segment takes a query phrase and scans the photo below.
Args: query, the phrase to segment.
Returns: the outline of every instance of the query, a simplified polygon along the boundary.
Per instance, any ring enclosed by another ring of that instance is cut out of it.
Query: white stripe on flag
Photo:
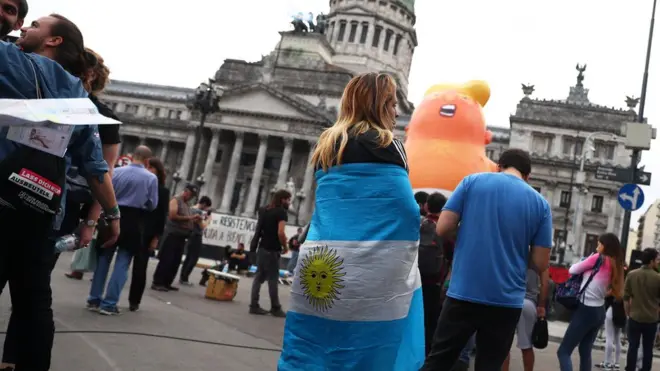
[[[306,241],[301,247],[292,288],[291,311],[323,318],[342,321],[389,321],[403,318],[408,315],[412,294],[421,284],[417,263],[418,241]]]

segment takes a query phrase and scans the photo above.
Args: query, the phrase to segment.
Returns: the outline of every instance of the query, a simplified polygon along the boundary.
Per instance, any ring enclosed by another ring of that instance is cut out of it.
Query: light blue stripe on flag
[[[301,247],[292,287],[292,299],[285,326],[283,350],[278,366],[278,371],[419,371],[424,361],[424,324],[421,285],[417,263],[420,215],[405,168],[389,164],[359,163],[330,168],[328,172],[318,171],[315,209],[306,242]]]
[[[415,241],[419,239],[420,218],[419,207],[416,203],[407,172],[402,167],[390,164],[356,163],[330,168],[328,172],[317,171],[317,187],[315,197],[315,208],[307,240],[371,241]]]
[[[287,312],[286,328],[296,328],[295,332],[285,331],[283,351],[278,364],[278,371],[419,371],[423,365],[425,348],[424,339],[424,326],[422,292],[420,288],[414,291],[408,317],[399,320],[370,322],[360,321],[351,322],[327,320],[323,318],[292,312]]]

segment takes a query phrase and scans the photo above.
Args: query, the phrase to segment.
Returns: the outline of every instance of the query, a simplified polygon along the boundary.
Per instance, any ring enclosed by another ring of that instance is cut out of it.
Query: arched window
[[[358,26],[358,22],[356,21],[352,21],[348,40],[350,43],[354,43],[355,42]]]
[[[337,40],[341,42],[342,40],[343,42],[345,34],[347,22],[345,21],[340,21],[339,33],[338,34]]]
[[[383,28],[380,26],[376,26],[373,38],[372,46],[374,47],[378,47],[379,45],[380,38]]]
[[[399,34],[396,35],[396,37],[393,52],[394,55],[397,55],[399,48],[400,43],[402,39],[402,36]]]
[[[367,22],[363,22],[362,24],[362,28],[360,38],[360,42],[361,44],[365,44],[366,42],[369,29],[369,23]]]
[[[383,49],[388,52],[390,44],[392,36],[393,36],[393,31],[390,29],[389,28],[386,32],[386,34]]]

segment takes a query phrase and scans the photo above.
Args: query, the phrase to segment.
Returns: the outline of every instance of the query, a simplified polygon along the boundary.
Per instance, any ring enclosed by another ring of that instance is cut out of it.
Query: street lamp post
[[[305,198],[306,197],[304,192],[301,190],[296,193],[297,208],[296,211],[296,225],[299,226],[299,220],[300,210],[302,203]]]
[[[646,55],[645,66],[643,77],[640,100],[640,104],[637,119],[638,123],[644,123],[644,114],[649,72],[649,68],[653,37],[655,16],[657,0],[654,0],[652,10]],[[625,256],[628,239],[631,220],[631,211],[625,210],[623,224],[620,242]],[[635,184],[637,176],[637,166],[640,159],[640,149],[634,148],[632,152],[630,169],[631,167],[630,183]]]
[[[222,90],[216,90],[214,86],[215,80],[209,79],[209,83],[202,83],[196,90],[194,95],[191,99],[191,108],[194,109],[199,110],[201,114],[200,123],[196,129],[195,138],[195,142],[192,154],[192,164],[188,170],[188,174],[185,174],[187,179],[188,179],[192,182],[196,176],[195,171],[197,167],[197,158],[199,151],[202,133],[207,115],[218,111],[218,100],[222,94]]]
[[[200,191],[206,182],[204,174],[203,173],[197,177],[195,181],[196,185]],[[198,192],[197,198],[198,200],[201,195]]]
[[[580,158],[579,170],[577,174],[574,191],[577,192],[576,203],[576,213],[574,218],[572,231],[573,235],[573,242],[574,252],[580,256],[583,255],[581,233],[581,226],[584,212],[583,207],[583,196],[587,193],[587,189],[585,186],[586,178],[586,174],[584,170],[585,162],[587,155],[595,150],[592,142],[596,136],[606,136],[613,140],[618,140],[617,136],[611,133],[605,132],[591,132],[585,139]]]
[[[177,187],[182,178],[179,172],[180,171],[175,171],[173,175],[173,186],[171,192],[172,195],[175,195]]]

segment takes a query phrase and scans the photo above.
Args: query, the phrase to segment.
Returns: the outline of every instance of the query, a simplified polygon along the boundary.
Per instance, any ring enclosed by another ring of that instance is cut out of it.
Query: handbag
[[[575,310],[578,306],[580,300],[583,296],[586,289],[601,267],[603,260],[602,254],[596,262],[592,271],[588,278],[586,283],[582,286],[584,275],[584,273],[572,276],[565,282],[557,286],[555,298],[555,301],[570,310]]]
[[[0,207],[9,212],[14,212],[18,216],[26,218],[36,233],[41,233],[42,228],[51,229],[55,215],[61,213],[61,203],[62,193],[65,188],[65,175],[66,163],[65,158],[56,156],[21,144],[16,144],[16,149],[0,162]],[[31,64],[34,75],[37,95],[37,99],[43,98],[38,76],[34,62],[30,59]]]
[[[532,344],[534,348],[539,349],[544,349],[547,347],[549,339],[548,324],[546,318],[539,318],[536,322],[533,328],[532,335]]]

